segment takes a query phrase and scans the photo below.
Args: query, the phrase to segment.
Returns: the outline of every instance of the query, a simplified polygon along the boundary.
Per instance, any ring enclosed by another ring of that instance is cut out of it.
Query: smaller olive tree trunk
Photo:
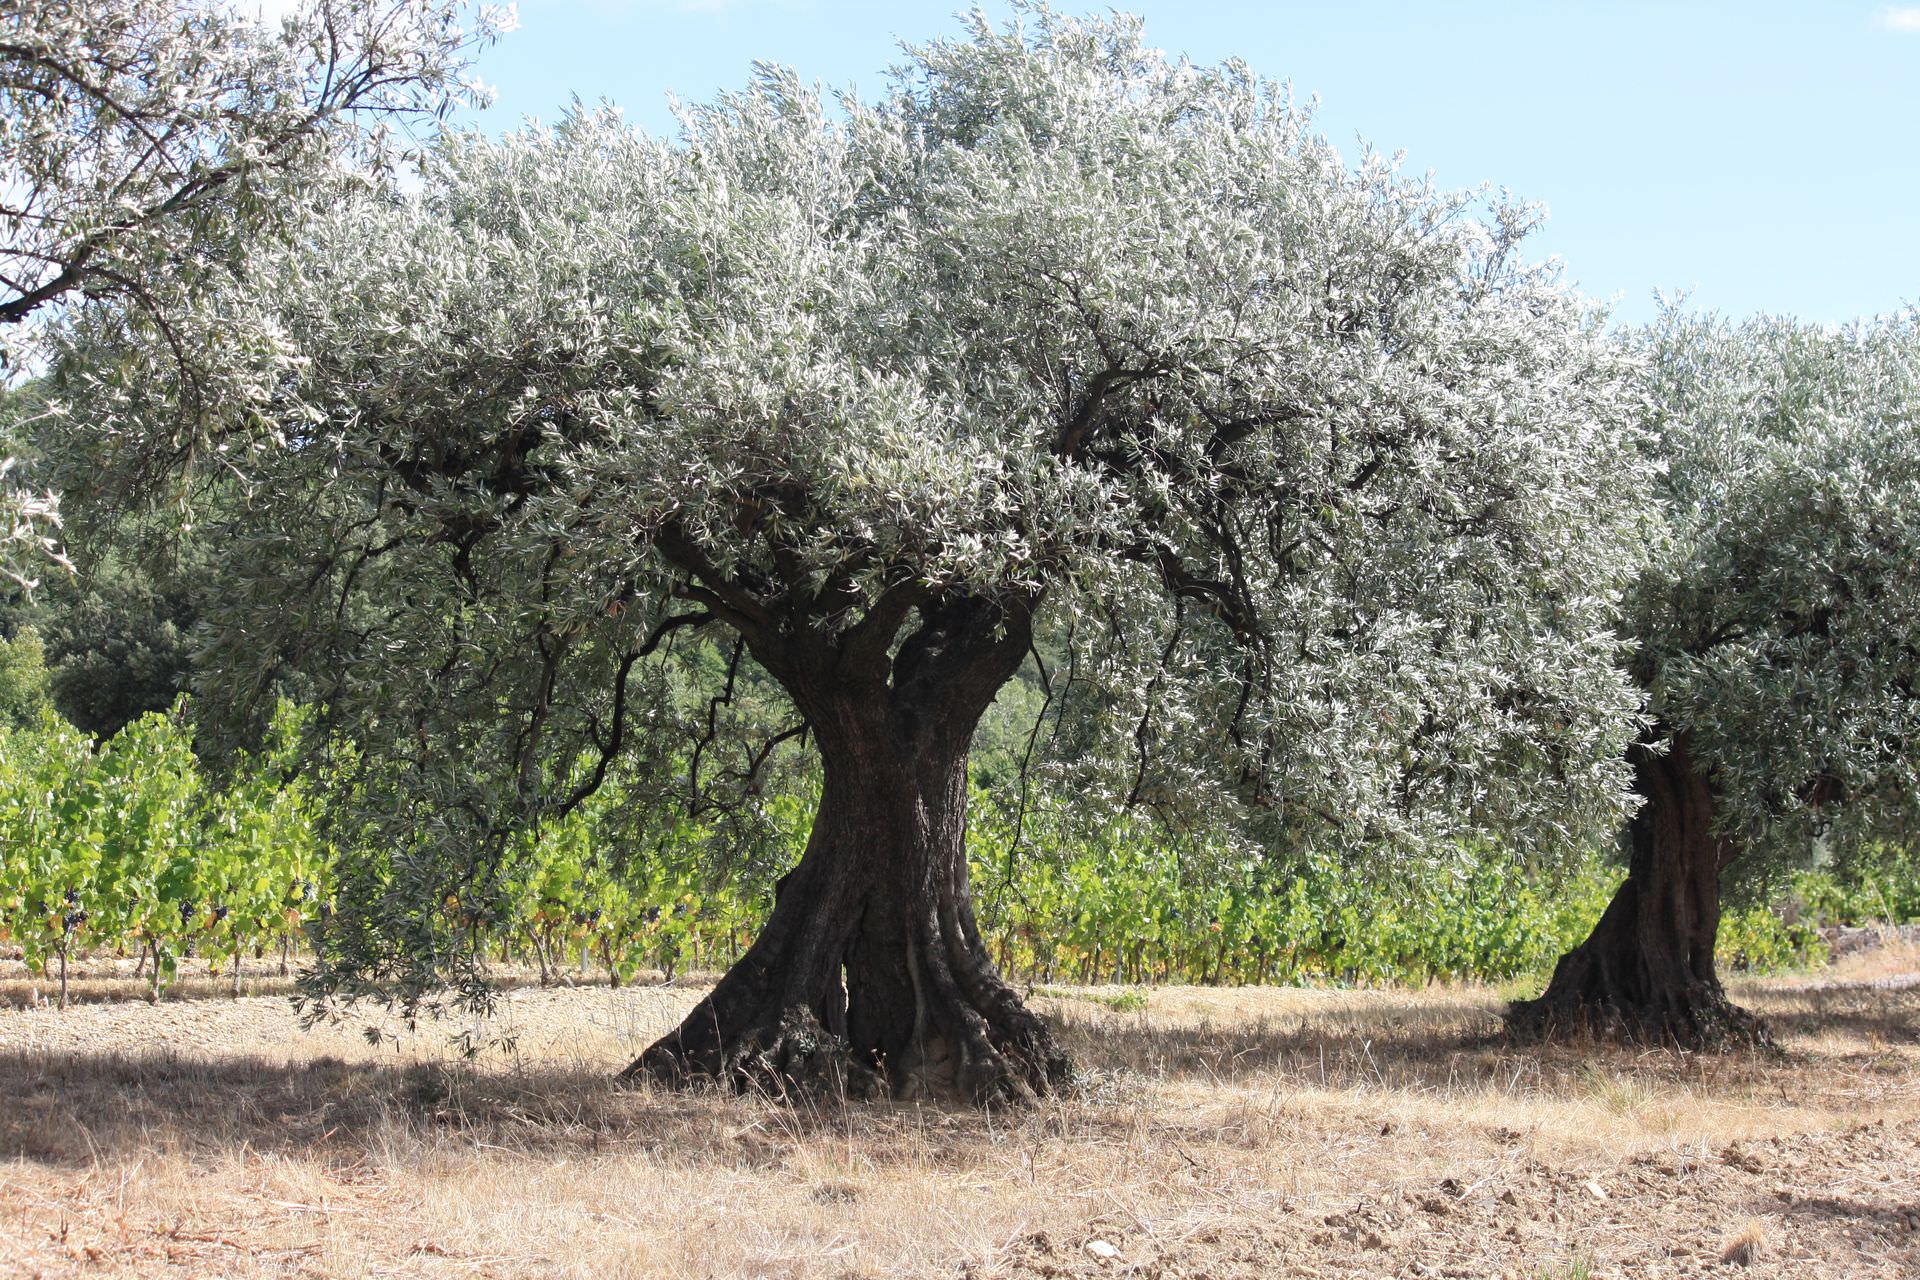
[[[1542,996],[1513,1005],[1507,1018],[1510,1031],[1527,1038],[1578,1035],[1697,1049],[1768,1043],[1765,1024],[1727,999],[1715,969],[1721,874],[1740,852],[1739,844],[1713,829],[1717,802],[1711,781],[1696,765],[1689,732],[1674,733],[1664,754],[1644,742],[1632,748],[1636,792],[1643,802],[1630,824],[1630,871],[1587,940],[1560,959]]]

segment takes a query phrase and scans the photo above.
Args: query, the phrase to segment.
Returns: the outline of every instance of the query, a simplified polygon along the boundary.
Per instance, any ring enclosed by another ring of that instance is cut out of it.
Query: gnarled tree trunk
[[[968,748],[979,717],[1024,653],[1003,635],[969,645],[940,624],[930,624],[877,673],[847,675],[842,660],[776,669],[809,719],[825,767],[821,801],[802,860],[780,883],[771,917],[753,945],[677,1029],[649,1048],[625,1073],[672,1082],[703,1078],[779,1092],[817,1088],[854,1093],[954,1093],[974,1101],[1008,1100],[1045,1092],[1065,1079],[1070,1067],[1049,1029],[996,973],[973,917],[964,847]]]
[[[1730,1003],[1716,975],[1714,956],[1720,912],[1720,875],[1739,853],[1739,845],[1714,831],[1715,797],[1711,782],[1695,765],[1688,731],[1673,734],[1668,751],[1658,754],[1642,744],[1633,748],[1636,792],[1644,801],[1631,822],[1629,874],[1586,941],[1561,958],[1543,995],[1509,1010],[1509,1028],[1520,1035],[1591,1034],[1634,1042],[1710,1048],[1767,1042],[1767,1032],[1758,1018]]]

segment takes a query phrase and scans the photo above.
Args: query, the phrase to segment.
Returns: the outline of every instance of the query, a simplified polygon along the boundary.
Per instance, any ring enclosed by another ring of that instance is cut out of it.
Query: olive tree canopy
[[[955,1088],[978,1098],[1047,1088],[1067,1067],[1050,1034],[991,968],[972,917],[963,847],[968,743],[980,716],[1044,635],[1090,685],[1105,776],[1124,797],[1241,802],[1275,829],[1389,855],[1490,826],[1546,846],[1618,821],[1636,695],[1621,674],[1615,610],[1637,532],[1610,497],[1640,481],[1617,349],[1553,270],[1522,257],[1533,214],[1504,200],[1443,194],[1375,154],[1341,157],[1284,91],[1237,64],[1198,68],[1146,48],[1134,20],[1073,21],[1036,7],[1005,31],[975,16],[964,37],[913,49],[878,102],[824,97],[781,70],[684,117],[679,140],[651,139],[606,114],[441,148],[420,191],[328,203],[295,243],[206,301],[195,339],[223,352],[198,455],[244,486],[220,631],[238,690],[253,658],[303,656],[340,674],[328,706],[379,757],[404,764],[406,802],[379,875],[346,876],[312,991],[412,995],[473,967],[441,902],[482,898],[497,881],[494,830],[573,803],[625,754],[684,770],[669,647],[707,636],[779,684],[824,773],[818,818],[761,937],[684,1025],[635,1064],[659,1075]],[[67,393],[110,461],[147,453],[170,375],[165,352],[124,315],[78,325]]]

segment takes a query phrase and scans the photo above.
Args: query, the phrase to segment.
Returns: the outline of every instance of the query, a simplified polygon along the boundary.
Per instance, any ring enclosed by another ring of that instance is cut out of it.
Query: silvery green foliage
[[[71,567],[60,546],[61,517],[58,496],[29,475],[22,459],[13,455],[21,420],[37,411],[38,399],[29,392],[0,386],[0,576],[30,595],[37,588],[44,573],[52,567],[67,572]]]
[[[651,139],[600,113],[501,139],[452,139],[427,166],[424,191],[344,200],[319,209],[297,242],[206,302],[192,339],[225,353],[200,456],[245,492],[222,642],[237,673],[320,652],[343,673],[331,707],[477,814],[561,790],[611,745],[623,710],[635,735],[667,734],[703,702],[685,666],[659,662],[685,616],[767,637],[828,636],[955,598],[1040,603],[1055,676],[1079,689],[1061,744],[1092,750],[1114,795],[1174,804],[1245,798],[1291,833],[1405,846],[1487,825],[1551,843],[1616,820],[1635,697],[1620,673],[1616,604],[1639,532],[1614,499],[1645,484],[1623,394],[1628,365],[1554,270],[1524,262],[1528,209],[1440,192],[1370,152],[1350,163],[1312,131],[1308,112],[1239,65],[1196,68],[1143,47],[1134,21],[1074,22],[1034,8],[1027,30],[996,31],[976,16],[965,38],[914,49],[879,103],[827,99],[769,68],[747,90],[685,113],[679,142]],[[75,328],[67,412],[136,454],[149,449],[169,363],[158,345],[94,318]]]
[[[34,362],[32,318],[75,296],[140,305],[166,333],[181,291],[207,287],[199,277],[303,198],[302,188],[357,143],[361,164],[386,153],[381,137],[350,126],[439,114],[474,91],[458,79],[465,52],[510,23],[510,11],[470,8],[457,0],[310,0],[271,22],[237,0],[29,0],[0,7],[0,376]],[[59,557],[57,500],[0,480],[0,574],[23,584]]]
[[[60,525],[58,501],[54,494],[22,487],[12,482],[15,459],[0,457],[0,575],[28,592],[38,585],[38,575],[46,565],[70,567],[59,547],[58,532]]]
[[[1805,852],[1805,832],[1843,801],[1849,822],[1868,826],[1920,793],[1920,359],[1920,320],[1912,313],[1837,330],[1770,318],[1737,324],[1673,311],[1640,338],[1650,379],[1651,433],[1666,467],[1656,492],[1665,527],[1628,599],[1628,627],[1638,640],[1637,673],[1651,693],[1651,711],[1671,726],[1692,728],[1707,759],[1713,761],[1729,827],[1752,839],[1771,832],[1778,845]]]
[[[438,115],[471,92],[458,79],[464,51],[501,27],[504,14],[482,9],[470,29],[461,25],[466,5],[448,0],[307,0],[271,22],[236,0],[47,0],[0,8],[0,184],[0,324],[12,325],[73,293],[144,296],[180,265],[171,259],[208,252],[210,240],[261,220],[271,205],[292,198],[317,163],[329,163],[346,136],[338,126],[353,112],[383,116]]]

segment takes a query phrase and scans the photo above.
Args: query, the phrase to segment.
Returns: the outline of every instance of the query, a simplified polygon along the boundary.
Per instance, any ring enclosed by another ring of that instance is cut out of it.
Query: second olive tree
[[[1654,719],[1628,753],[1640,806],[1631,821],[1629,874],[1588,941],[1561,960],[1543,996],[1515,1007],[1514,1024],[1525,1031],[1576,1030],[1695,1046],[1764,1039],[1762,1024],[1727,1001],[1713,966],[1723,877],[1740,860],[1747,871],[1808,860],[1821,833],[1843,857],[1920,798],[1920,329],[1911,315],[1836,330],[1770,318],[1737,325],[1675,312],[1636,340],[1644,358],[1647,440],[1660,469],[1645,499],[1657,519],[1625,611],[1631,673]]]

